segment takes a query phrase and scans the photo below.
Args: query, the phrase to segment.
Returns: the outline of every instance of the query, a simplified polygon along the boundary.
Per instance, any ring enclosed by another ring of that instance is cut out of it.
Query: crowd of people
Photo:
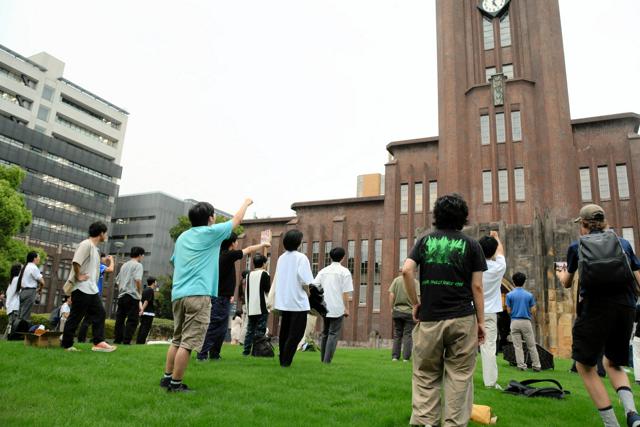
[[[513,289],[505,295],[502,291],[507,265],[504,246],[496,230],[476,240],[461,232],[468,220],[468,207],[462,196],[451,194],[439,197],[434,204],[434,230],[417,240],[398,276],[389,286],[389,305],[392,311],[393,337],[391,361],[413,361],[411,425],[431,426],[463,426],[469,423],[473,401],[473,378],[479,349],[484,387],[499,389],[497,357],[498,317],[505,309],[510,317],[510,334],[518,370],[526,371],[525,346],[534,372],[542,369],[535,341],[533,322],[536,312],[536,298],[524,288],[527,279],[523,271],[512,274]],[[278,257],[273,279],[266,270],[268,241],[241,249],[233,229],[241,223],[252,201],[247,199],[229,222],[216,224],[214,206],[205,202],[196,203],[188,212],[191,228],[179,235],[171,261],[174,267],[172,299],[174,330],[159,386],[172,393],[193,391],[183,381],[192,352],[198,361],[220,360],[223,341],[228,332],[231,306],[236,303],[232,339],[241,343],[244,357],[255,353],[255,344],[267,335],[267,322],[270,311],[279,313],[279,364],[284,368],[290,367],[307,327],[312,287],[322,289],[325,308],[320,344],[321,363],[332,363],[345,317],[349,316],[350,295],[354,288],[350,271],[341,265],[346,251],[336,246],[330,252],[331,263],[313,276],[308,257],[298,251],[304,235],[298,230],[288,230],[283,237],[284,253]],[[618,426],[608,393],[595,368],[601,360],[623,406],[629,426],[640,427],[629,380],[622,367],[629,365],[629,344],[636,316],[640,263],[629,242],[609,230],[602,207],[587,204],[575,220],[580,226],[580,239],[568,247],[566,267],[556,268],[557,280],[567,288],[572,286],[577,272],[579,285],[577,318],[573,328],[572,358],[605,426]],[[73,344],[76,331],[82,323],[78,341],[83,341],[91,325],[94,351],[111,352],[117,347],[104,341],[105,310],[101,299],[103,274],[114,270],[114,260],[99,253],[97,245],[107,239],[107,226],[100,222],[90,225],[89,236],[75,250],[72,272],[64,288],[69,297],[59,312],[63,349],[77,351]],[[130,344],[140,323],[136,343],[144,343],[151,327],[156,279],[149,276],[145,290],[142,285],[144,248],[134,247],[115,280],[119,290],[114,344]],[[25,265],[13,265],[6,300],[10,326],[29,319],[34,302],[44,283],[37,253],[28,254]],[[253,270],[243,272],[239,301],[233,301],[236,290],[235,262],[252,255]],[[634,347],[636,380],[640,380],[640,328],[635,329]]]

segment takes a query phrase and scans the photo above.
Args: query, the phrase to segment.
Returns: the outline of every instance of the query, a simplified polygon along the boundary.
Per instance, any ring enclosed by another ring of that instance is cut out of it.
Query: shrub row
[[[171,337],[173,333],[173,320],[159,318],[155,318],[149,334],[148,340],[152,340],[167,339]],[[42,314],[31,314],[31,324],[43,324],[46,328],[50,328],[49,319],[49,314],[44,313]],[[113,339],[114,335],[115,320],[111,319],[105,319],[105,337],[108,339]],[[0,334],[3,334],[7,326],[8,318],[6,311],[0,309]],[[91,333],[91,329],[90,327],[89,337]]]

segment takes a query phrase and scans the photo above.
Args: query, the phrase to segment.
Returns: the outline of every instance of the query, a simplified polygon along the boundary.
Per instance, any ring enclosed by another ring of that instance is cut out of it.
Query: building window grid
[[[78,125],[66,119],[59,115],[57,115],[55,121],[63,126],[67,127],[76,132],[82,134],[103,144],[113,147],[117,147],[117,141],[111,139],[103,136],[99,134],[84,127]]]
[[[61,97],[61,102],[78,111],[88,116],[93,119],[101,122],[119,131],[121,124],[115,120],[100,115],[90,110],[85,108],[69,99],[65,96]]]
[[[581,193],[581,200],[584,202],[588,201],[592,201],[592,195],[590,175],[590,168],[586,167],[587,168],[580,168],[579,172]]]
[[[620,164],[616,166],[616,171],[619,199],[628,199],[630,196],[627,168],[626,164]]]
[[[400,213],[403,214],[408,213],[408,208],[409,204],[408,200],[409,192],[409,185],[407,184],[401,184],[400,189]]]
[[[122,218],[113,218],[110,222],[117,224],[130,224],[128,223],[143,221],[152,220],[156,219],[156,215],[153,215],[149,216],[130,217]]]
[[[499,23],[500,33],[500,43],[501,47],[506,47],[511,46],[512,41],[511,38],[511,30],[509,13],[507,11],[500,19],[500,25]]]
[[[52,86],[44,85],[42,93],[42,98],[48,101],[52,101],[54,96],[55,90]]]
[[[28,172],[34,176],[40,179],[44,182],[61,188],[75,191],[91,196],[107,200],[111,200],[110,196],[103,193],[100,193],[72,183],[29,169],[28,168]]]
[[[622,237],[628,241],[635,253],[635,242],[634,229],[631,227],[623,227],[622,230]]]
[[[306,257],[307,251],[307,243],[306,241],[301,243],[300,252],[303,253]]]
[[[369,248],[368,244],[368,240],[361,240],[360,245],[360,276],[359,299],[359,305],[366,305],[367,301],[368,277],[368,252]]]
[[[522,168],[514,168],[514,176],[515,198],[516,201],[525,201],[525,190],[524,169]]]
[[[60,209],[74,214],[91,217],[97,220],[104,220],[104,215],[67,203],[40,195],[35,194],[28,192],[21,193],[28,199],[33,201],[44,205],[51,209]]]
[[[414,185],[414,211],[420,214],[423,210],[423,186],[422,182],[416,182]]]
[[[496,126],[496,142],[499,143],[505,143],[506,139],[505,120],[505,114],[502,112],[498,113],[497,112],[495,116]]]
[[[376,239],[374,242],[374,270],[373,293],[373,310],[379,311],[381,307],[381,278],[382,256],[382,240]]]
[[[610,188],[608,170],[608,166],[601,166],[597,167],[600,200],[610,200],[611,196],[610,193]]]
[[[505,77],[509,79],[513,79],[514,77],[514,69],[513,64],[504,64],[502,67],[502,72]]]
[[[481,145],[489,145],[490,143],[490,122],[489,115],[485,114],[484,114],[480,116],[480,127],[481,141]]]
[[[498,170],[498,184],[499,202],[506,202],[509,200],[508,193],[508,175],[507,170]]]
[[[42,121],[47,122],[49,118],[49,116],[51,109],[43,105],[40,105],[38,109],[37,116],[38,119]]]
[[[520,111],[511,111],[511,119],[512,141],[514,142],[523,140],[522,139],[521,114]]]
[[[482,171],[483,194],[483,203],[491,203],[493,200],[493,192],[492,175],[492,171]]]
[[[311,263],[312,273],[314,277],[316,276],[319,270],[319,256],[320,244],[318,241],[314,241],[313,243],[312,241],[312,259]]]
[[[437,181],[430,181],[429,184],[429,211],[432,213],[438,196],[438,188]]]
[[[12,103],[18,106],[30,111],[32,106],[32,101],[25,98],[19,95],[0,89],[0,99],[1,99],[7,102]]]
[[[408,243],[408,239],[406,238],[403,238],[399,239],[399,260],[398,258],[399,266],[399,270],[401,270],[407,257],[408,253],[408,249],[407,247]]]
[[[489,50],[494,49],[495,45],[493,21],[487,17],[483,17],[483,29],[484,49]]]
[[[21,75],[18,74],[3,67],[0,67],[0,75],[3,75],[8,78],[25,86],[30,88],[35,89],[37,85],[37,82],[23,74]]]
[[[324,246],[324,267],[325,267],[329,266],[332,262],[330,255],[330,252],[332,248],[332,242],[330,241],[325,241]]]
[[[60,233],[64,233],[72,235],[80,239],[86,239],[86,230],[80,230],[80,229],[63,224],[56,224],[49,221],[45,219],[37,217],[33,217],[32,220],[31,225],[51,230]]]
[[[351,274],[353,276],[355,272],[355,241],[351,240],[349,240],[347,244],[347,267]]]
[[[12,146],[19,148],[24,148],[24,144],[21,142],[9,137],[0,134],[0,141],[1,141]]]
[[[485,70],[485,74],[486,82],[490,82],[492,76],[496,74],[497,72],[497,71],[496,67],[487,67]]]

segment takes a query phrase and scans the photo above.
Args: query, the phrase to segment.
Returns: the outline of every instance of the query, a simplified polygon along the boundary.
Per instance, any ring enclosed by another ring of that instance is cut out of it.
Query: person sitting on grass
[[[219,256],[221,243],[231,235],[233,228],[238,226],[244,217],[248,207],[254,202],[247,198],[232,220],[215,225],[215,210],[210,203],[200,202],[191,207],[188,214],[192,227],[181,234],[176,241],[173,255],[171,259],[174,265],[174,272],[172,290],[172,308],[174,320],[174,328],[173,339],[166,356],[165,373],[159,384],[170,392],[187,392],[192,390],[182,382],[192,351],[200,352],[209,323],[211,308],[211,298],[218,295]]]

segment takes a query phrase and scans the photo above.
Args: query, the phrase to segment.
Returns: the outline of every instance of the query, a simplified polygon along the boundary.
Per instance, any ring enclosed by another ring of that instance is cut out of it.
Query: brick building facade
[[[482,0],[436,1],[438,50],[439,136],[391,143],[386,147],[391,156],[385,167],[384,196],[294,203],[295,217],[244,221],[243,246],[259,242],[261,230],[273,229],[274,242],[271,252],[274,259],[283,252],[280,239],[284,231],[295,227],[304,233],[303,251],[309,258],[315,272],[323,267],[329,248],[340,244],[348,252],[344,264],[353,272],[354,284],[351,317],[346,320],[342,339],[353,343],[367,341],[376,332],[383,338],[391,338],[391,311],[387,298],[389,286],[416,238],[431,228],[431,208],[437,195],[460,192],[470,204],[470,223],[465,231],[476,238],[492,229],[499,230],[507,248],[507,277],[519,270],[528,275],[527,288],[535,294],[541,311],[536,324],[539,342],[560,355],[569,355],[576,290],[564,290],[553,275],[553,262],[564,259],[567,245],[578,233],[571,221],[585,202],[602,204],[612,227],[634,243],[639,223],[636,192],[640,189],[640,114],[629,113],[571,120],[559,13],[558,0],[516,0],[496,2],[503,7],[496,12],[484,11]],[[271,263],[269,272],[274,273],[276,263]],[[512,285],[505,279],[505,291]]]

